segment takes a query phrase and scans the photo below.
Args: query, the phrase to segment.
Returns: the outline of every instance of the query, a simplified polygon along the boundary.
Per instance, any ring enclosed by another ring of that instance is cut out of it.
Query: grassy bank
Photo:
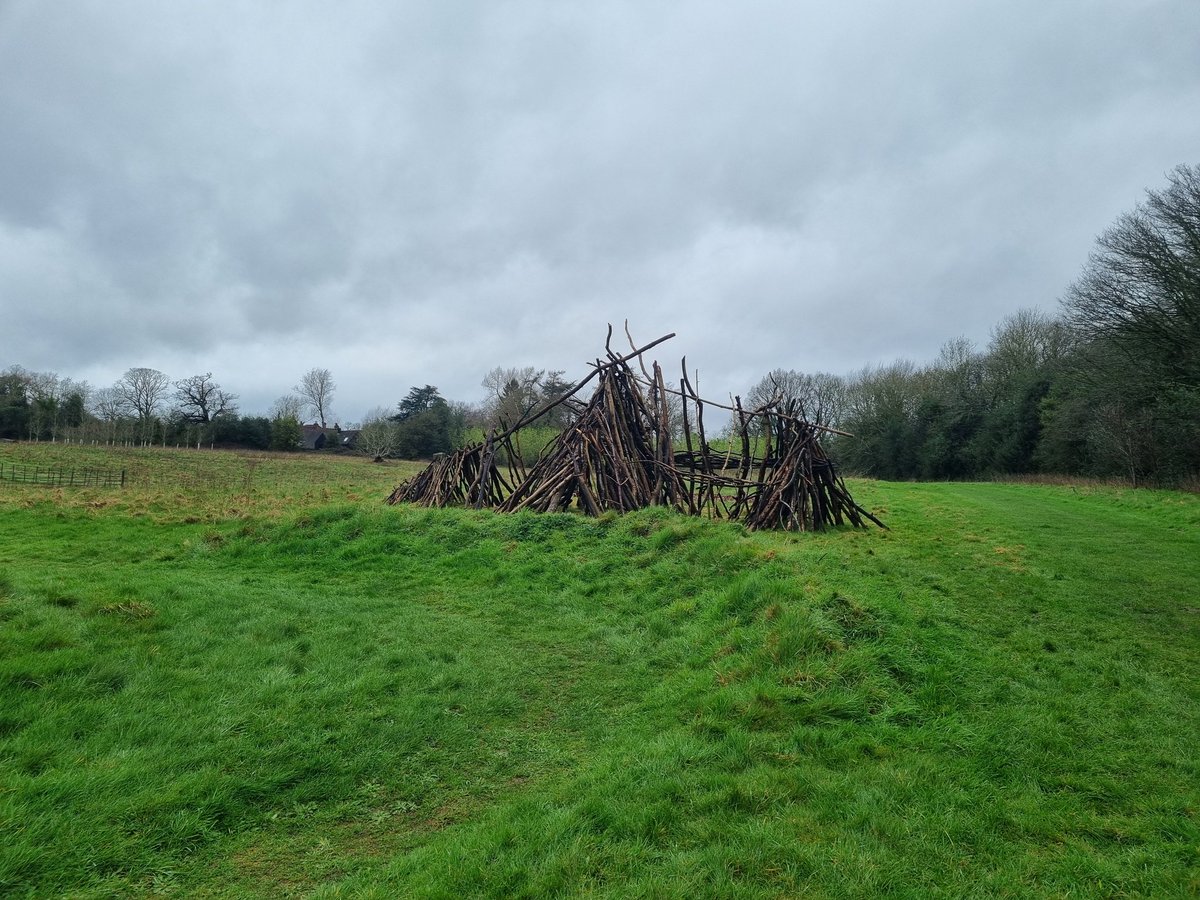
[[[739,528],[652,512],[604,519],[382,508],[383,487],[337,498],[284,490],[304,502],[260,501],[230,518],[215,500],[200,517],[172,514],[164,500],[95,505],[79,493],[0,487],[0,894],[422,896],[879,896],[1191,895],[1200,887],[1200,685],[1200,499],[1181,494],[1013,485],[856,484],[851,487],[893,530],[809,535],[746,534]]]

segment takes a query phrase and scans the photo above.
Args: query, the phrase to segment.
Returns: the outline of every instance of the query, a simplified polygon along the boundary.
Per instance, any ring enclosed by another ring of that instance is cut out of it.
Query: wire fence
[[[27,484],[40,484],[58,487],[92,487],[115,488],[125,487],[126,482],[126,470],[109,469],[89,467],[33,466],[21,464],[8,464],[0,462],[0,482]]]
[[[252,497],[297,500],[378,493],[381,498],[418,467],[405,464],[379,467],[360,457],[337,454],[246,454],[223,451],[160,449],[108,449],[99,453],[67,451],[48,446],[34,449],[48,458],[40,459],[32,452],[17,456],[23,447],[6,448],[0,441],[0,490],[19,491],[24,484],[37,493],[41,488],[99,490],[146,499],[151,495],[174,495],[179,503],[231,497],[248,503]],[[4,458],[6,450],[13,450],[13,457]]]

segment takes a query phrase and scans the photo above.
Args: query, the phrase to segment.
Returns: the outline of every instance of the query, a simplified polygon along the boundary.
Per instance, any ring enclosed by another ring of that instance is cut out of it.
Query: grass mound
[[[606,518],[333,505],[224,523],[156,520],[79,507],[11,509],[0,522],[0,893],[483,895],[719,896],[1081,893],[1184,894],[1198,887],[1200,787],[1196,591],[1200,503],[1181,495],[994,485],[859,485],[854,487],[875,510],[885,506],[894,531],[778,536],[652,511]]]

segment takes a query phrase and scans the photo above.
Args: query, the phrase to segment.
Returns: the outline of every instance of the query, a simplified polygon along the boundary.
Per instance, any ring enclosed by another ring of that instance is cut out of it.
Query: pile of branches
[[[514,426],[434,461],[416,477],[396,488],[386,502],[438,507],[460,505],[510,512],[525,509],[548,512],[576,509],[595,517],[608,510],[623,512],[660,505],[691,514],[738,520],[752,529],[818,530],[834,525],[884,524],[854,501],[817,438],[825,428],[803,420],[796,408],[776,400],[754,409],[743,409],[738,397],[730,407],[700,399],[687,374],[686,358],[679,390],[668,389],[657,361],[647,370],[642,359],[647,351],[675,335],[666,336],[621,355],[611,350],[612,327],[605,342],[606,358],[594,361],[592,372],[560,398],[528,414]],[[520,431],[562,403],[571,407],[571,424],[548,444],[532,467],[523,465],[519,444]],[[706,405],[733,413],[732,436],[724,452],[711,447],[703,425]],[[672,434],[672,405],[682,410],[683,446],[677,446]],[[575,398],[594,379],[598,383],[586,404]],[[630,366],[636,360],[640,374]]]

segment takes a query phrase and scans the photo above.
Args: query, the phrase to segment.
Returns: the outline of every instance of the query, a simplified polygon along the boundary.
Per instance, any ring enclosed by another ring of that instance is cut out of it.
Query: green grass
[[[280,477],[281,501],[254,495],[254,508],[226,518],[227,500],[208,492],[197,516],[172,514],[154,491],[100,507],[78,492],[0,486],[0,895],[373,896],[1193,896],[1200,887],[1200,498],[1177,493],[994,484],[851,484],[853,491],[893,529],[808,535],[761,534],[657,511],[604,519],[401,509],[379,504],[389,487],[326,499]]]
[[[224,521],[237,518],[275,516],[336,502],[372,502],[423,468],[421,463],[389,461],[380,465],[358,455],[325,453],[272,453],[248,451],[217,451],[174,448],[115,448],[44,443],[0,444],[0,464],[51,467],[63,470],[90,468],[126,473],[125,488],[57,488],[15,485],[0,480],[0,510],[15,505],[29,508],[48,500],[57,508],[66,506],[150,516],[159,521],[193,520]]]
[[[515,447],[520,451],[519,455],[526,465],[533,465],[548,444],[558,437],[560,429],[544,426],[533,425],[521,429],[515,436]],[[467,429],[464,439],[464,444],[483,442],[486,438],[488,429],[477,427]],[[507,454],[501,450],[497,456],[501,464],[507,465]]]

